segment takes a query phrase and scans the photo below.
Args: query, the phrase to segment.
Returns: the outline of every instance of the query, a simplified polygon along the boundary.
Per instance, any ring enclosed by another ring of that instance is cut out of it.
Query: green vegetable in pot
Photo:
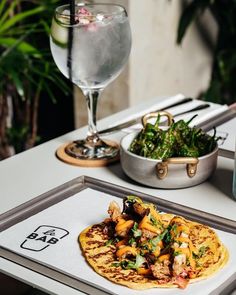
[[[146,125],[132,142],[129,148],[129,151],[135,154],[145,157],[153,159],[160,159],[164,160],[171,157],[199,157],[207,154],[213,151],[219,138],[216,138],[216,131],[214,131],[214,135],[212,137],[200,129],[193,127],[194,128],[189,127],[189,123],[196,117],[194,116],[188,121],[180,120],[176,122],[173,122],[167,130],[163,130],[160,126],[160,116],[158,116],[155,124],[147,123]]]

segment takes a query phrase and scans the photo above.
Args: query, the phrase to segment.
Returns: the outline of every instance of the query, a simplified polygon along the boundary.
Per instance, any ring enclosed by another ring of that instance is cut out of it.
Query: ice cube
[[[68,15],[69,17],[70,13],[70,10],[66,9],[64,10],[63,10],[62,14],[64,15]]]
[[[97,14],[96,16],[96,20],[101,21],[105,20],[104,19],[104,15],[102,14]]]
[[[83,25],[88,25],[90,22],[91,21],[87,18],[79,17],[79,23]]]

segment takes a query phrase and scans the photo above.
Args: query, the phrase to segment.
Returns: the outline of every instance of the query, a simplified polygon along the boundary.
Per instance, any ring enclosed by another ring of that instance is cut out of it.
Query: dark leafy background
[[[195,20],[201,17],[206,10],[209,10],[218,25],[218,34],[216,43],[213,54],[214,58],[211,79],[208,89],[200,95],[202,99],[222,104],[230,104],[236,101],[236,85],[235,81],[236,73],[236,0],[192,0],[187,2],[184,9],[179,22],[177,37],[177,43],[181,43],[190,24]]]
[[[32,0],[28,1],[24,0],[1,0],[0,7],[0,110],[0,159],[10,156],[13,148],[16,153],[29,148],[42,141],[38,132],[39,112],[44,96],[54,104],[59,101],[63,97],[71,95],[71,85],[62,75],[58,70],[51,56],[49,45],[49,33],[51,20],[54,8],[63,2],[58,0]],[[52,117],[47,119],[48,129],[53,122],[53,113],[47,115]],[[8,112],[13,112],[11,124],[7,121]],[[46,115],[43,116],[46,122]]]
[[[72,110],[73,106],[70,82],[61,75],[52,59],[49,47],[49,28],[54,8],[59,5],[63,4],[68,1],[52,0],[1,0],[0,5],[0,159],[4,159],[13,153],[22,151],[60,134],[56,132],[58,126],[70,121],[70,128],[73,128],[73,110],[68,114],[64,103],[63,110],[56,115],[58,102],[67,100]],[[185,5],[179,23],[177,35],[177,42],[181,44],[189,26],[194,20],[199,19],[206,10],[210,11],[219,28],[216,45],[214,47],[213,55],[214,59],[211,80],[208,89],[198,98],[222,104],[230,104],[236,101],[236,85],[235,81],[236,71],[236,0],[192,0],[184,1]],[[11,121],[9,124],[9,115],[12,111]],[[69,130],[63,129],[62,134]],[[45,129],[49,134],[44,135]]]

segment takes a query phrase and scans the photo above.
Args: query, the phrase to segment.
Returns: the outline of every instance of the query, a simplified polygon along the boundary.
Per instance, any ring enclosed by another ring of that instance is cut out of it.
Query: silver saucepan
[[[210,153],[198,158],[186,157],[169,158],[165,160],[156,160],[140,156],[133,153],[128,150],[132,141],[135,139],[139,132],[139,131],[128,134],[121,139],[120,154],[120,159],[122,168],[127,175],[132,179],[142,184],[152,187],[169,189],[190,187],[201,183],[208,179],[215,170],[217,165],[218,146]],[[144,127],[148,119],[157,116],[157,113],[150,113],[143,117],[143,122]],[[162,111],[160,115],[164,115],[168,117],[168,123],[172,122],[172,116],[168,113]]]

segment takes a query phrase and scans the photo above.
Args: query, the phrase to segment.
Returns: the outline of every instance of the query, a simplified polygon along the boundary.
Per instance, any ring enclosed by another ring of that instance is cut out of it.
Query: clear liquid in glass
[[[105,19],[104,21],[91,23],[86,26],[82,25],[74,26],[73,31],[72,51],[71,55],[72,73],[72,82],[74,83],[82,89],[90,88],[91,89],[103,88],[119,75],[127,60],[130,52],[131,40],[129,24],[127,17],[115,16],[110,19]],[[50,37],[51,52],[59,70],[69,79],[69,70],[67,65],[68,53],[68,46],[62,46],[56,42]]]

